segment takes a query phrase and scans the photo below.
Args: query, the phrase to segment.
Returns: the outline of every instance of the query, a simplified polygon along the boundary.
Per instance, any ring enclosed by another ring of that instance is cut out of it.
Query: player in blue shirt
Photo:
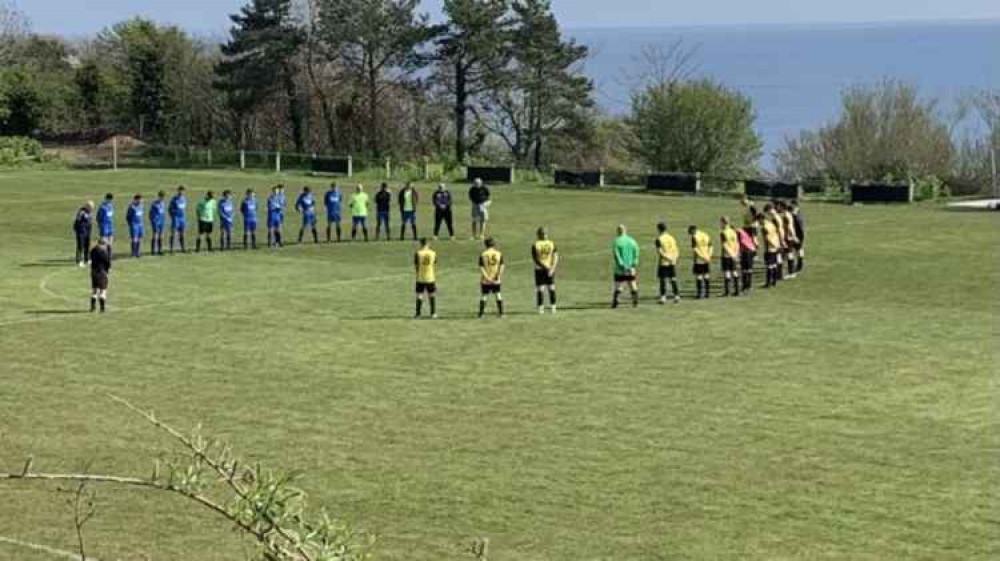
[[[236,212],[235,202],[232,197],[232,192],[224,189],[222,198],[219,202],[220,236],[220,251],[232,250],[232,233]]]
[[[144,234],[144,224],[143,220],[144,214],[144,207],[141,194],[136,194],[133,199],[127,210],[126,216],[126,220],[129,229],[131,244],[131,256],[135,258],[139,258],[141,253],[141,241]]]
[[[168,211],[171,221],[171,230],[169,244],[171,255],[174,251],[175,234],[179,239],[180,249],[181,253],[185,253],[185,241],[186,219],[187,199],[185,193],[185,187],[182,185],[177,188],[177,192],[171,199],[168,207]]]
[[[282,242],[283,201],[283,196],[279,191],[279,186],[274,186],[267,200],[267,217],[268,239],[268,247],[282,247]]]
[[[110,257],[114,234],[114,217],[113,194],[107,193],[101,205],[99,206],[96,217],[96,221],[98,226],[98,233],[99,239],[105,239]]]
[[[149,210],[149,220],[152,234],[151,241],[150,253],[154,255],[163,255],[163,233],[165,228],[166,214],[167,211],[164,191],[159,191],[156,198],[151,204]]]
[[[318,244],[318,234],[316,224],[317,220],[316,213],[316,201],[310,187],[304,186],[302,192],[297,199],[295,209],[302,214],[302,223],[298,237],[298,244],[302,243],[306,228],[310,228],[314,239],[314,243]]]
[[[327,243],[331,243],[331,226],[335,224],[337,239],[339,243],[341,239],[342,203],[342,196],[340,188],[336,184],[332,184],[326,193],[324,199],[325,208],[326,208],[327,222],[326,237]]]
[[[245,197],[241,204],[240,209],[243,216],[243,224],[244,228],[243,241],[244,249],[251,248],[256,249],[257,209],[257,201],[255,197],[255,192],[251,189],[247,189],[245,193]]]

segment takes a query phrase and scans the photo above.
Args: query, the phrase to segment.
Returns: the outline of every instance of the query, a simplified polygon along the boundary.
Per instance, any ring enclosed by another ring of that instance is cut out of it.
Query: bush
[[[44,150],[40,142],[29,138],[16,137],[0,137],[0,166],[14,166],[23,164],[34,161],[42,161],[44,158]]]

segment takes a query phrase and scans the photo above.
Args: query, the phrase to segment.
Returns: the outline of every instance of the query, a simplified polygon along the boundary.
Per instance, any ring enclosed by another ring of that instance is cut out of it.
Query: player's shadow
[[[43,310],[29,310],[25,311],[25,314],[38,316],[49,315],[66,315],[85,314],[90,312],[88,310],[80,309],[45,309]]]
[[[77,266],[77,262],[75,260],[62,258],[64,259],[43,259],[34,262],[22,263],[19,266],[23,268],[35,268],[58,267],[73,267]]]

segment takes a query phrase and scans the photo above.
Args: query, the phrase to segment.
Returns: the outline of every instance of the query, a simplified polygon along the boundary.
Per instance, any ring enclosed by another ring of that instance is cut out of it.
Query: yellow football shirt
[[[436,283],[436,267],[437,259],[436,252],[429,248],[424,248],[416,252],[415,257],[417,282],[424,283]]]
[[[779,236],[779,231],[772,220],[767,219],[763,221],[764,238],[766,246],[765,248],[768,253],[777,253],[781,244]]]
[[[679,249],[675,238],[670,233],[663,233],[657,240],[657,248],[661,265],[676,265],[679,259]]]
[[[728,226],[721,231],[721,237],[725,257],[735,258],[739,258],[739,238],[737,232],[730,226]]]
[[[772,211],[771,216],[771,220],[775,227],[776,228],[779,241],[779,245],[783,246],[785,242],[786,238],[786,234],[783,222],[780,215],[776,211]]]
[[[495,248],[490,248],[482,253],[479,260],[482,284],[492,284],[498,282],[504,262],[502,253]]]
[[[550,240],[538,240],[534,242],[532,250],[533,257],[536,262],[536,268],[539,263],[546,269],[552,269],[555,263],[555,257],[557,252],[555,244]]]
[[[794,227],[794,218],[791,212],[787,211],[781,214],[786,237],[788,241],[798,242]]]
[[[700,230],[696,231],[692,239],[695,259],[696,263],[703,264],[710,264],[714,250],[710,236]]]

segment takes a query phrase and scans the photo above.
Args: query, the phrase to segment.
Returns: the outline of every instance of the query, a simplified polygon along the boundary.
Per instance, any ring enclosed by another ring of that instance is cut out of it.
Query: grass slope
[[[652,228],[662,216],[678,231],[692,221],[715,230],[718,214],[736,211],[733,201],[496,187],[493,231],[511,262],[504,292],[513,317],[476,321],[476,243],[439,242],[441,322],[412,322],[411,243],[352,244],[116,261],[110,313],[103,317],[72,313],[87,306],[88,274],[69,265],[71,216],[79,201],[115,191],[122,216],[127,195],[185,184],[192,190],[266,188],[273,176],[214,172],[125,172],[19,172],[0,175],[0,380],[0,471],[15,471],[30,453],[37,469],[144,474],[166,444],[153,430],[103,397],[114,392],[185,428],[198,422],[264,462],[302,469],[313,500],[380,535],[380,559],[456,559],[474,536],[489,536],[493,559],[995,559],[1000,553],[998,510],[997,335],[998,227],[994,215],[950,213],[933,206],[881,207],[807,206],[809,256],[805,276],[748,299],[693,302],[662,308],[647,299],[639,310],[607,311],[610,265],[608,248],[616,223],[626,222],[644,246],[643,291],[653,294]],[[218,560],[241,558],[243,547],[223,525],[188,505],[150,493],[101,488],[99,513],[87,535],[100,559]],[[52,485],[0,485],[0,536],[73,550],[70,511]],[[563,256],[558,287],[563,310],[557,317],[534,315],[528,248],[535,226],[549,224]],[[0,559],[34,560],[52,557],[0,541]],[[321,188],[317,180],[287,178],[293,196],[304,181]],[[455,209],[463,235],[467,206]]]

